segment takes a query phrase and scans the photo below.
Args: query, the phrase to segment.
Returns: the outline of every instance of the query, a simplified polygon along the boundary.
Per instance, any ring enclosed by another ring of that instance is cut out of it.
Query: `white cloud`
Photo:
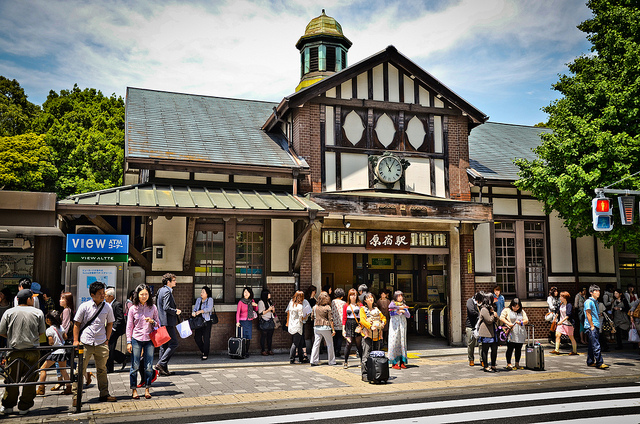
[[[44,100],[49,89],[71,88],[73,83],[123,95],[127,86],[212,95],[277,101],[293,91],[299,80],[299,55],[294,45],[312,18],[319,15],[322,7],[342,24],[345,35],[353,42],[348,61],[354,63],[393,44],[404,54],[458,92],[481,95],[528,81],[536,83],[564,71],[564,64],[584,52],[584,35],[574,27],[591,15],[582,0],[539,1],[535,0],[448,0],[429,3],[429,10],[419,1],[398,2],[329,0],[320,5],[303,0],[187,2],[151,1],[62,1],[27,0],[18,2],[0,2],[0,74],[18,79],[32,99]]]

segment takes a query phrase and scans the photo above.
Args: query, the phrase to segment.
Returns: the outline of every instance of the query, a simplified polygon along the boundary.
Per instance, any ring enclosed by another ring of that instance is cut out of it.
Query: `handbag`
[[[210,320],[211,324],[217,324],[219,321],[218,317],[215,311],[215,306],[213,306],[213,310],[211,314],[210,315]]]
[[[275,323],[273,319],[266,320],[261,317],[259,319],[259,329],[264,331],[271,330],[275,329]]]
[[[550,327],[550,331],[555,332],[557,328],[557,321],[553,320],[555,321],[552,321]]]
[[[171,340],[171,339],[165,326],[161,326],[156,329],[149,334],[149,336],[154,346],[155,347],[159,347]]]
[[[544,316],[545,321],[550,322],[554,321],[555,319],[555,313],[553,312],[549,312]]]
[[[640,335],[639,335],[635,326],[635,324],[632,320],[631,325],[631,326],[629,330],[628,339],[629,342],[640,342]]]
[[[205,320],[201,313],[199,314],[194,317],[189,318],[188,322],[191,330],[195,330],[204,327],[205,323]],[[198,310],[199,311],[203,309],[203,306],[202,299],[198,299],[200,300],[200,306]]]
[[[361,334],[361,333],[363,329],[362,324],[361,326],[358,319],[357,319],[352,305],[350,305],[351,310],[354,317],[354,318],[358,324],[354,331],[357,334]]]
[[[274,313],[274,317],[273,320],[275,325],[275,329],[276,329],[280,328],[281,324],[281,323],[278,317]]]
[[[186,338],[192,335],[192,331],[188,321],[184,321],[180,322],[176,327],[177,330],[181,338]]]
[[[611,319],[606,312],[603,315],[602,331],[605,332],[610,332],[614,334],[615,334],[616,330],[614,325]]]
[[[197,315],[194,317],[189,318],[188,322],[191,330],[194,330],[199,329],[205,326],[205,320],[203,316],[201,315]]]

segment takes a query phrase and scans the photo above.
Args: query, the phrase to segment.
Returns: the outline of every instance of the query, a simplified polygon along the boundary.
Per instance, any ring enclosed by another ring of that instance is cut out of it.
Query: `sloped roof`
[[[470,120],[476,125],[484,123],[489,117],[473,106],[411,60],[399,52],[394,46],[390,45],[385,49],[330,76],[312,85],[284,98],[278,105],[275,111],[270,116],[262,128],[269,129],[274,127],[280,117],[287,113],[289,109],[303,104],[311,99],[344,82],[351,79],[359,74],[384,62],[389,61],[412,76],[430,90],[440,95],[442,100],[458,108],[469,116]]]
[[[163,214],[181,216],[198,215],[196,216],[238,214],[273,217],[278,216],[307,216],[309,211],[324,212],[323,208],[306,198],[279,191],[236,189],[226,189],[214,187],[181,185],[157,184],[146,183],[113,188],[70,196],[58,202],[58,212],[63,213],[89,213],[96,210],[106,213],[120,214],[131,213],[138,215]]]
[[[294,157],[284,138],[277,134],[267,133],[260,128],[277,104],[268,102],[225,98],[157,91],[127,87],[126,112],[125,160],[148,159],[170,160],[256,166],[263,166],[267,164],[272,167],[293,168],[308,168],[307,163]]]
[[[540,133],[550,133],[552,129],[501,123],[488,122],[474,128],[471,132],[468,139],[469,145],[470,173],[473,177],[491,180],[515,181],[519,179],[518,174],[519,168],[513,164],[514,159],[523,158],[530,160],[537,158],[533,149],[541,144]]]

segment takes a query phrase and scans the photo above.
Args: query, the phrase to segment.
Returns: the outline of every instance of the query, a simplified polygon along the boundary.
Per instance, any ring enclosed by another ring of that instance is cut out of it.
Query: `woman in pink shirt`
[[[127,326],[126,325],[127,350],[131,355],[130,384],[133,399],[139,399],[140,397],[137,392],[137,374],[140,366],[141,354],[143,357],[145,372],[145,399],[151,399],[150,388],[154,376],[153,363],[154,347],[149,335],[159,324],[158,310],[151,300],[150,293],[150,288],[145,284],[139,284],[135,290],[133,301],[133,305],[129,308]]]
[[[249,287],[245,287],[243,290],[243,298],[238,303],[236,315],[236,326],[242,328],[242,332],[241,337],[247,339],[248,339],[247,346],[247,351],[249,350],[250,342],[252,335],[252,320],[257,317],[258,306],[253,298],[253,290]]]

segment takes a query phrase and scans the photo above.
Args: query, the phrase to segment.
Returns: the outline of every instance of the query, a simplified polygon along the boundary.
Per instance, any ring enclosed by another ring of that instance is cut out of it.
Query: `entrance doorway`
[[[404,294],[405,300],[409,305],[423,305],[435,303],[447,304],[448,295],[448,255],[409,254],[323,253],[322,258],[322,286],[330,286],[334,290],[339,287],[343,288],[346,294],[350,288],[357,288],[361,284],[366,284],[370,290],[378,297],[381,290],[387,289],[393,292],[400,289]]]

